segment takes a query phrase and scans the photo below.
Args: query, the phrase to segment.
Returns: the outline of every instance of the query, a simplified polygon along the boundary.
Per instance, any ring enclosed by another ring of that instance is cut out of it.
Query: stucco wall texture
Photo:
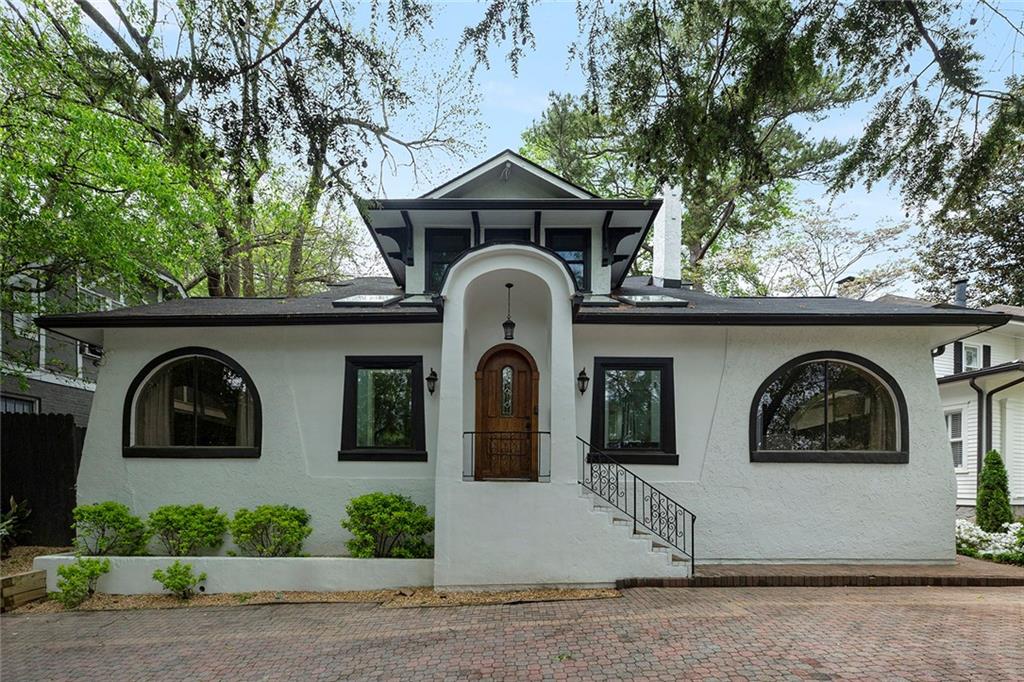
[[[343,555],[347,533],[338,525],[349,498],[379,490],[405,493],[437,515],[435,582],[440,585],[598,583],[650,573],[650,553],[592,512],[577,487],[577,434],[589,440],[591,393],[576,392],[573,379],[582,366],[593,376],[593,356],[674,357],[678,466],[637,466],[632,468],[695,513],[697,561],[944,562],[953,561],[954,482],[929,350],[944,332],[924,328],[804,327],[700,327],[571,325],[559,272],[532,265],[550,292],[530,297],[537,310],[518,308],[523,341],[538,361],[542,375],[540,424],[552,430],[550,483],[482,483],[463,480],[462,431],[473,429],[472,371],[491,340],[471,327],[477,323],[495,327],[493,343],[500,343],[500,319],[489,314],[472,292],[473,281],[495,285],[493,262],[452,280],[468,301],[466,310],[447,309],[444,324],[108,330],[78,484],[79,503],[120,500],[142,515],[163,504],[202,502],[229,512],[267,502],[304,506],[312,515],[313,532],[304,548],[314,555]],[[908,400],[911,455],[907,464],[750,463],[747,420],[755,389],[773,371],[792,357],[818,350],[842,350],[871,359],[895,377]],[[146,362],[170,349],[198,344],[229,354],[249,372],[261,396],[263,409],[262,457],[252,460],[125,459],[121,455],[122,415],[127,387]],[[423,355],[424,372],[436,367],[441,377],[437,394],[424,393],[428,462],[338,462],[345,355]],[[531,323],[548,325],[546,330],[529,330]],[[523,291],[539,284],[523,280]]]

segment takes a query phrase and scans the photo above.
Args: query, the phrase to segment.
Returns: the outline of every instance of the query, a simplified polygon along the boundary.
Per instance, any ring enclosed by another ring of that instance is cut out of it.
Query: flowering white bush
[[[982,555],[995,555],[1018,551],[1024,551],[1024,535],[1022,535],[1023,524],[1019,522],[1004,524],[1002,532],[990,533],[983,530],[976,524],[966,519],[956,519],[956,542],[958,549],[963,548],[973,549]]]

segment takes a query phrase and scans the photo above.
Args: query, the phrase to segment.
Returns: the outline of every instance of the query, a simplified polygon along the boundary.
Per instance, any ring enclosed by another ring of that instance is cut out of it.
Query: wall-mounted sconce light
[[[430,371],[425,380],[427,385],[428,390],[431,395],[434,394],[438,380],[438,376],[435,370],[431,367]]]
[[[580,372],[577,377],[577,386],[580,393],[583,394],[585,393],[588,387],[590,381],[590,377],[586,374],[585,367]]]
[[[514,285],[511,283],[506,283],[505,286],[507,290],[507,318],[502,324],[504,332],[504,340],[513,340],[514,336],[515,322],[511,319],[510,312],[510,303],[511,289]]]

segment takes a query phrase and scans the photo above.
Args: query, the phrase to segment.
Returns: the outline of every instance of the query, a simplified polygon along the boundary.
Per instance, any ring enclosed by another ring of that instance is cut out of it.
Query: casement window
[[[675,426],[673,364],[672,358],[595,358],[592,414],[591,441],[595,447],[619,460],[636,464],[678,464],[678,458],[675,448]]]
[[[338,456],[339,461],[427,461],[424,423],[422,358],[418,356],[348,356],[346,360],[342,415],[342,441]]]
[[[546,229],[545,234],[545,246],[553,251],[564,260],[573,274],[578,288],[582,291],[590,291],[590,259],[591,231],[587,229]]]
[[[945,421],[947,436],[951,451],[955,470],[964,468],[963,447],[963,414],[961,410],[945,413]]]
[[[134,380],[126,397],[123,433],[123,456],[130,457],[211,458],[256,458],[260,456],[261,430],[261,402],[253,381],[237,362],[220,352],[205,348],[187,347],[161,355],[145,367]]]
[[[870,361],[847,353],[822,352],[801,356],[785,364],[764,381],[755,394],[751,410],[750,439],[750,457],[752,462],[819,462],[906,463],[908,459],[908,428],[906,403],[899,387],[890,375]]]
[[[440,291],[441,284],[449,266],[460,254],[470,248],[471,234],[470,230],[456,229],[426,229],[425,234],[426,264],[426,290],[435,293]]]
[[[20,396],[4,394],[0,397],[0,410],[4,413],[34,414],[39,412],[39,399],[26,396]]]

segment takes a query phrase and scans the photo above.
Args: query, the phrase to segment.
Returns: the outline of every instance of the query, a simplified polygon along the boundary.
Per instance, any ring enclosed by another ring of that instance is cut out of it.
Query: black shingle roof
[[[590,305],[584,300],[575,317],[576,323],[787,325],[975,325],[998,326],[1008,321],[1011,316],[1000,312],[950,307],[932,307],[828,297],[720,297],[686,288],[664,288],[651,286],[647,277],[630,277],[611,297],[620,299],[619,305]],[[417,306],[412,304],[388,277],[364,277],[328,287],[324,292],[301,298],[192,298],[108,311],[43,316],[36,321],[43,328],[104,328],[108,327],[332,324],[440,322],[443,316],[420,295]],[[381,294],[399,297],[386,305],[334,307],[333,301],[357,294]],[[675,296],[686,301],[688,306],[633,305],[621,299],[629,295]]]

